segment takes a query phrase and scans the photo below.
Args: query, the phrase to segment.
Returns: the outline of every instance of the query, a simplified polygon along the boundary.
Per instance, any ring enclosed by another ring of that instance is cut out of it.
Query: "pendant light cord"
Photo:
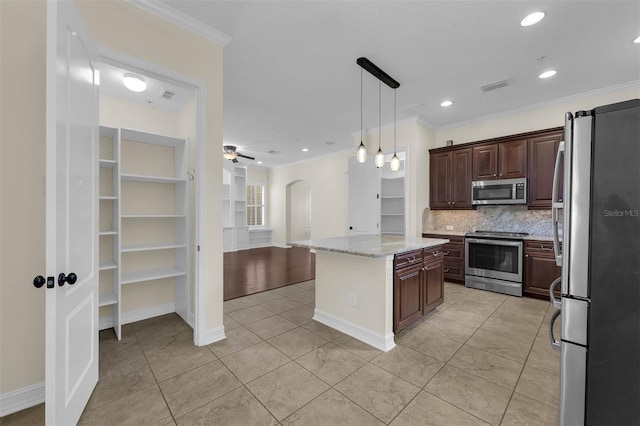
[[[397,95],[397,89],[394,89],[394,156],[396,153],[396,116],[397,102],[397,98],[396,93]]]
[[[361,104],[360,102],[361,122],[361,142],[362,144],[363,134],[363,70],[361,67],[361,85],[360,90],[361,88],[360,98]]]
[[[379,79],[379,150],[381,150],[381,82]]]

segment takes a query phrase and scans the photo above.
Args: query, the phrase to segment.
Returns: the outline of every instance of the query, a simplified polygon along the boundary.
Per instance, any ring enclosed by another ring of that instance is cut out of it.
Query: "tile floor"
[[[100,333],[100,379],[79,424],[86,425],[336,425],[555,425],[557,421],[559,356],[549,348],[547,326],[551,312],[549,302],[468,289],[461,285],[445,283],[445,303],[419,322],[396,336],[397,348],[384,353],[312,320],[315,282],[311,281],[224,302],[224,318],[227,340],[204,347],[193,347],[191,329],[177,316],[172,314],[124,326],[122,342],[116,341],[111,330]],[[42,424],[45,410],[41,405],[0,419],[0,424]]]

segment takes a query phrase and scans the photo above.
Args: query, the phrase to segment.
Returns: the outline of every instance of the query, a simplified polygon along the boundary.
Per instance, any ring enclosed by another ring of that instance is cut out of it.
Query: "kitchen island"
[[[394,308],[394,291],[395,257],[409,264],[421,262],[424,249],[433,249],[450,241],[446,239],[424,238],[407,238],[400,236],[357,235],[353,236],[297,241],[291,243],[292,246],[304,247],[316,250],[316,303],[313,319],[384,351],[389,351],[395,346],[394,337]],[[423,296],[411,297],[418,300]],[[420,300],[412,301],[422,305]]]

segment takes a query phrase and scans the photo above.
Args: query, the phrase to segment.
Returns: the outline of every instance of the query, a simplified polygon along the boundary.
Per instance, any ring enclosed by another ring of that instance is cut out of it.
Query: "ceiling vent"
[[[274,150],[270,149],[266,151],[267,154],[272,155],[277,155],[281,152]]]
[[[505,87],[509,85],[510,85],[510,79],[505,79],[490,83],[484,85],[480,88],[482,92],[487,92]]]
[[[171,90],[165,89],[162,90],[160,97],[166,100],[172,100],[177,94],[177,93]]]

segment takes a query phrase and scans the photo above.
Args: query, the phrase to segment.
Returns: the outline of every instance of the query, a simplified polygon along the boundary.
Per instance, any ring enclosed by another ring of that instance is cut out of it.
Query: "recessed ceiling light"
[[[638,44],[640,44],[640,36],[638,36],[638,37],[634,39],[633,43]]]
[[[307,148],[303,148],[302,150],[303,152],[307,152],[310,150]]]
[[[124,74],[122,82],[128,89],[134,92],[141,92],[146,91],[147,85],[143,77],[133,74]]]
[[[257,161],[257,164],[262,164],[262,161]]]
[[[528,15],[521,21],[520,25],[524,27],[530,26],[535,24],[539,22],[544,18],[545,14],[542,12],[535,12]]]
[[[556,75],[557,71],[553,70],[549,70],[540,74],[539,77],[541,79],[545,79],[553,76]]]
[[[440,105],[443,107],[447,107],[452,105],[453,103],[453,102],[449,100],[447,100],[443,101]]]

